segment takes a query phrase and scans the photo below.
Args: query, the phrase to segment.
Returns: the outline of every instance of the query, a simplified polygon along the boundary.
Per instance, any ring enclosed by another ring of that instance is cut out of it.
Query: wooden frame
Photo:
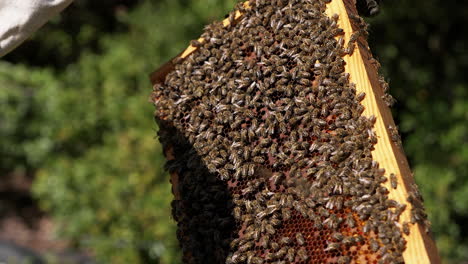
[[[404,151],[399,145],[391,140],[389,126],[396,127],[389,108],[382,99],[384,93],[379,82],[378,69],[371,63],[372,55],[365,38],[360,35],[355,45],[357,45],[352,55],[345,55],[344,59],[346,63],[345,71],[350,74],[350,81],[356,85],[357,92],[365,92],[366,96],[362,102],[365,109],[363,115],[367,116],[374,115],[377,119],[374,129],[378,137],[378,141],[372,153],[373,159],[379,162],[380,166],[386,169],[386,176],[393,172],[397,177],[398,187],[394,190],[390,185],[390,180],[383,184],[390,190],[389,198],[395,200],[400,204],[409,204],[399,219],[399,223],[410,222],[411,205],[407,202],[407,198],[414,182]],[[405,262],[422,264],[431,263],[441,263],[434,241],[425,231],[421,224],[410,224],[410,235],[405,237],[407,241],[407,247],[403,254]],[[357,28],[357,24],[349,17],[357,15],[355,0],[332,0],[327,6],[326,14],[330,17],[335,14],[339,15],[339,27],[343,29],[345,33],[344,38],[346,44],[349,40],[350,36]],[[165,76],[175,67],[171,60],[152,73],[150,77],[153,84],[164,81]],[[190,46],[176,57],[185,58],[198,48]],[[172,184],[177,185],[177,175],[172,175]],[[178,198],[177,186],[173,186],[174,194]],[[229,19],[224,19],[222,24],[229,25]],[[234,19],[238,19],[242,14],[237,12]],[[201,37],[198,42],[205,42]],[[248,7],[248,1],[243,4]]]

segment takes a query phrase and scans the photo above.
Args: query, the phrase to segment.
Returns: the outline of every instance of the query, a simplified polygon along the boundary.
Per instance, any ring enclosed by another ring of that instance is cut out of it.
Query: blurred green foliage
[[[43,208],[52,214],[60,226],[59,235],[71,239],[77,247],[91,249],[103,263],[179,263],[179,252],[175,235],[175,225],[170,216],[170,202],[172,198],[168,176],[163,170],[163,159],[160,144],[154,139],[156,126],[152,119],[153,106],[147,101],[151,90],[148,74],[185,48],[189,40],[199,37],[205,24],[222,18],[233,6],[235,0],[217,0],[105,1],[78,0],[37,33],[34,38],[0,61],[0,168],[2,174],[27,173],[35,176],[34,192]],[[463,74],[468,68],[467,28],[459,28],[468,12],[468,3],[454,1],[419,0],[386,2],[382,14],[371,20],[370,46],[381,62],[384,75],[390,80],[391,93],[399,100],[393,113],[400,126],[405,149],[424,197],[439,249],[446,263],[457,263],[468,260],[468,159],[468,77]]]

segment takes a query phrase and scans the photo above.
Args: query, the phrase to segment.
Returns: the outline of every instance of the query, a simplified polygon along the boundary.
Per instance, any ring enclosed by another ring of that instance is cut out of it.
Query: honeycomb
[[[229,26],[218,21],[206,27],[202,37],[204,41],[193,40],[191,44],[199,49],[186,58],[175,60],[175,69],[168,73],[164,82],[154,85],[152,100],[156,107],[155,116],[160,128],[159,136],[167,158],[166,169],[173,175],[176,198],[172,205],[174,218],[178,225],[177,235],[182,249],[184,263],[403,263],[402,253],[406,243],[402,235],[406,231],[397,221],[406,206],[388,198],[388,190],[381,184],[387,180],[384,170],[372,157],[373,145],[378,141],[373,128],[375,117],[362,117],[364,93],[358,94],[344,69],[343,55],[354,52],[351,47],[359,35],[352,36],[349,44],[342,40],[343,31],[337,25],[337,15],[330,18],[325,15],[326,0],[256,0],[247,7],[240,2],[229,16]],[[419,205],[412,209],[414,221],[427,222],[419,193],[413,193],[407,201]],[[361,29],[355,34],[366,34],[366,24],[361,20]],[[235,20],[235,10],[243,14],[239,20]],[[398,183],[392,178],[392,187],[397,188]],[[388,103],[393,99],[386,94]]]

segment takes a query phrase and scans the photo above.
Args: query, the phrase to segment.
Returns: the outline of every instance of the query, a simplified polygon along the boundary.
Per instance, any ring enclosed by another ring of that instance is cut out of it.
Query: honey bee
[[[252,264],[262,264],[264,263],[263,259],[262,259],[259,257],[253,257],[251,261]]]
[[[305,240],[302,234],[303,233],[297,232],[295,236],[296,238],[296,240],[299,245],[303,245],[305,244]]]
[[[297,254],[301,260],[305,261],[310,257],[307,254],[307,250],[306,252],[305,248],[301,247],[297,252]]]
[[[296,256],[296,250],[293,248],[288,248],[288,250],[286,254],[286,259],[290,262],[292,263],[294,260]]]
[[[274,242],[272,242],[271,244],[270,242],[270,247],[274,250],[278,250],[280,248],[278,243]]]
[[[287,253],[288,248],[287,247],[283,247],[277,251],[275,255],[277,257],[275,258],[280,258],[284,257]]]
[[[236,252],[227,258],[227,263],[290,263],[307,259],[306,250],[291,247],[297,241],[271,242],[283,223],[298,213],[312,221],[314,229],[337,228],[342,223],[353,230],[357,225],[355,216],[366,223],[362,228],[369,233],[375,231],[382,246],[389,245],[391,250],[380,255],[391,261],[400,258],[405,242],[395,222],[403,210],[401,206],[388,199],[388,190],[378,187],[386,178],[372,159],[371,151],[378,138],[372,128],[377,119],[373,116],[366,118],[362,116],[364,109],[360,103],[366,95],[358,92],[344,71],[343,52],[346,44],[349,52],[355,48],[358,37],[366,33],[366,24],[358,17],[354,18],[360,28],[353,34],[349,43],[345,44],[337,25],[338,16],[330,18],[323,15],[324,1],[306,1],[258,0],[253,2],[249,10],[239,5],[235,8],[245,14],[239,19],[229,16],[233,24],[225,27],[220,23],[207,27],[197,50],[185,59],[178,61],[175,70],[169,73],[164,83],[156,87],[153,96],[158,109],[157,117],[184,134],[177,139],[172,136],[160,139],[163,145],[177,146],[175,156],[180,162],[174,163],[170,170],[176,170],[183,180],[180,186],[184,193],[182,201],[199,207],[197,198],[186,201],[187,197],[196,197],[198,193],[206,193],[205,204],[201,207],[211,213],[212,209],[227,210],[214,204],[223,196],[220,190],[205,187],[206,177],[198,177],[198,171],[208,169],[224,182],[228,181],[233,197],[234,206],[227,209],[239,225],[245,226],[242,241],[235,245]],[[364,238],[357,236],[347,237],[333,229],[330,242],[349,246],[360,242]],[[410,198],[418,209],[413,211],[413,220],[422,223],[426,220],[421,204],[415,194]],[[187,146],[195,148],[191,155],[201,157],[201,162],[183,162],[189,153],[182,153],[186,147],[178,142],[187,140]],[[179,212],[180,226],[192,225],[198,217],[181,217]],[[327,208],[335,211],[350,207],[352,211],[342,218],[332,214]],[[267,253],[261,257],[256,256],[255,243],[260,243]],[[196,224],[218,240],[219,234],[202,224]],[[343,256],[333,260],[339,263],[350,263],[349,259]],[[280,259],[275,256],[282,246],[287,248]],[[230,223],[221,217],[219,226]],[[384,80],[381,84],[383,89],[389,89]],[[193,248],[186,246],[181,238],[182,248]],[[184,239],[191,234],[184,232]]]
[[[390,94],[387,93],[385,94],[381,97],[384,102],[388,107],[392,107],[396,102],[396,98],[395,100]]]
[[[342,233],[336,232],[332,234],[332,238],[336,240],[336,241],[340,241],[344,239],[344,235]]]
[[[281,208],[282,217],[284,221],[286,221],[290,219],[291,217],[291,213],[289,209],[287,208],[283,208],[282,210]]]
[[[246,252],[246,251],[251,249],[253,245],[253,242],[247,242],[238,248],[239,252]]]
[[[287,245],[291,243],[291,239],[288,237],[281,237],[280,242],[280,244]]]
[[[330,242],[324,250],[325,251],[332,251],[337,250],[341,248],[341,244],[339,243],[332,242],[331,244]]]
[[[398,184],[396,175],[392,173],[390,175],[390,179],[391,187],[394,189],[396,189]]]
[[[342,256],[338,257],[337,263],[340,264],[347,264],[351,263],[351,257],[347,256]]]

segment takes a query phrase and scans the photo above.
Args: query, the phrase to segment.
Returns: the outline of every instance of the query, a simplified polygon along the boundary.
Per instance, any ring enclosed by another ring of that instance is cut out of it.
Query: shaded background
[[[190,40],[200,35],[205,24],[222,19],[234,4],[234,0],[138,0],[76,0],[74,4],[40,30],[35,36],[0,61],[0,238],[31,248],[43,254],[73,252],[91,256],[101,263],[180,263],[179,252],[175,235],[175,224],[170,215],[170,202],[172,198],[168,176],[164,171],[161,147],[155,137],[157,128],[152,116],[153,107],[148,100],[151,90],[148,74],[184,49]],[[458,1],[415,0],[386,2],[379,17],[367,20],[371,24],[369,44],[374,54],[382,64],[382,72],[390,83],[391,92],[398,101],[393,111],[401,132],[405,150],[423,195],[438,247],[445,263],[468,263],[468,74],[468,29],[462,26],[468,15],[468,2]]]

